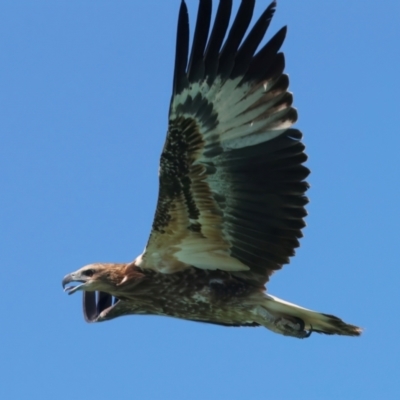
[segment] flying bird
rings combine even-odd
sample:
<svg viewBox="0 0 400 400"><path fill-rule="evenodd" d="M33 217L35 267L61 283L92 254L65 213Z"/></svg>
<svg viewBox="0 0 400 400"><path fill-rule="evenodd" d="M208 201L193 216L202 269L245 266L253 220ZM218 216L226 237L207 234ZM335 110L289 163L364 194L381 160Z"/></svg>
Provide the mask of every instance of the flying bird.
<svg viewBox="0 0 400 400"><path fill-rule="evenodd" d="M291 127L297 121L297 110L292 107L293 97L288 90L289 80L284 71L284 56L280 49L286 34L286 27L282 28L264 45L260 46L275 11L276 1L269 5L249 30L256 0L243 0L229 28L233 0L220 0L214 21L211 27L212 0L200 0L193 40L189 54L189 18L185 1L181 2L178 20L174 76L167 137L160 159L158 201L151 232L145 251L131 263L97 263L88 265L64 277L62 284L68 294L83 290L83 311L86 322L99 322L130 314L145 314L167 316L228 326L263 326L277 333L298 338L306 338L313 332L354 336L360 335L361 329L332 315L316 312L282 300L266 293L265 285L273 273L287 263L300 243L305 214L308 168L303 165L307 158L301 132ZM66 286L72 282L78 282L76 286Z"/></svg>

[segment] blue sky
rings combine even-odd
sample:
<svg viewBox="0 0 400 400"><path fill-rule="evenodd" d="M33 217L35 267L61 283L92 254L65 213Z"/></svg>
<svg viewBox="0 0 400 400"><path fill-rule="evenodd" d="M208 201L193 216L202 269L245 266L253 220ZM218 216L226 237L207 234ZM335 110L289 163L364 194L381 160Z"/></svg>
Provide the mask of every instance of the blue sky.
<svg viewBox="0 0 400 400"><path fill-rule="evenodd" d="M396 0L302 1L280 0L268 37L285 24L290 28L283 49L299 118L297 125L303 132L311 169L307 228L296 258L273 277L267 289L274 295L310 308L333 314L365 328L362 338L331 337L314 334L310 339L301 341L276 335L262 328L228 328L158 317L125 317L107 323L88 325L83 320L80 295L68 296L62 292L61 279L67 273L94 261L130 261L142 251L149 233L156 203L158 159L164 141L172 79L176 21L180 1L20 1L0 2L0 150L1 297L0 398L5 399L211 399L400 399L399 288L399 130L400 3ZM198 1L187 0L193 23ZM256 9L258 15L269 2L259 0Z"/></svg>

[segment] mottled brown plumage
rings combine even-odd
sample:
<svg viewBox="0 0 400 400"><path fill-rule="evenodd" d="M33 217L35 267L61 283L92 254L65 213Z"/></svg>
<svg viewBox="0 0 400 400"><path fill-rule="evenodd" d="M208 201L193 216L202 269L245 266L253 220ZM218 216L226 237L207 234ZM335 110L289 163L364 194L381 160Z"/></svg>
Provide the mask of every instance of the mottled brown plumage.
<svg viewBox="0 0 400 400"><path fill-rule="evenodd" d="M173 317L228 326L265 326L274 331L282 334L301 338L308 337L311 331L349 335L357 335L361 332L357 327L346 324L334 316L316 313L304 309L296 308L290 312L284 308L280 311L275 307L280 301L264 293L264 287L251 285L227 272L204 270L192 268L171 274L165 274L138 267L134 263L120 264L91 264L72 274L66 276L63 281L63 285L76 281L84 283L84 315L87 322L99 322L130 314L155 315ZM78 290L80 286L68 288L70 294ZM312 326L313 317L316 321ZM95 291L98 291L97 300Z"/></svg>
<svg viewBox="0 0 400 400"><path fill-rule="evenodd" d="M301 132L290 127L297 121L297 111L292 107L293 95L288 91L289 79L284 73L284 55L279 51L286 34L286 27L282 29L257 51L273 16L276 4L272 2L249 31L255 0L243 0L232 25L228 31L232 0L220 0L214 24L211 30L211 0L200 0L198 15L191 52L189 57L189 26L186 4L182 1L179 15L173 91L170 107L168 133L161 156L159 176L160 186L157 207L150 237L144 252L129 264L92 264L64 277L63 285L80 281L80 285L65 289L71 294L79 290L84 291L84 315L87 322L99 322L130 314L146 314L161 315L231 326L264 326L278 333L299 338L308 337L312 331L330 334L359 335L362 330L333 316L308 310L266 294L265 284L273 273L289 261L299 243L304 225L308 169L303 165L307 158Z"/></svg>

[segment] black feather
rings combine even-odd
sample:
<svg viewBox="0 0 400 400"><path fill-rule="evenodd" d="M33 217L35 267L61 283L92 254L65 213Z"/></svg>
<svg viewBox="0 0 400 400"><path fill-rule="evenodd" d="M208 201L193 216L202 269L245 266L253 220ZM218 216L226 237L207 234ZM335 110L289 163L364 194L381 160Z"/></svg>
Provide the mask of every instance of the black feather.
<svg viewBox="0 0 400 400"><path fill-rule="evenodd" d="M189 82L195 82L204 79L204 53L207 41L211 19L212 5L212 0L200 0L199 4L198 13L195 31L191 53L188 70L187 73Z"/></svg>
<svg viewBox="0 0 400 400"><path fill-rule="evenodd" d="M244 81L248 81L261 80L264 75L266 70L268 70L275 60L277 54L279 50L282 45L287 33L287 28L283 26L267 43L253 58L251 62L247 72L244 78Z"/></svg>
<svg viewBox="0 0 400 400"><path fill-rule="evenodd" d="M214 80L217 74L218 66L219 55L220 49L226 34L228 28L232 7L232 0L220 0L219 6L217 12L215 19L214 24L207 47L204 58L205 74L208 78L208 83L211 84Z"/></svg>
<svg viewBox="0 0 400 400"><path fill-rule="evenodd" d="M176 42L176 46L175 65L174 69L173 90L173 95L179 94L187 85L186 66L187 68L189 45L189 23L188 12L187 7L184 1L182 1L179 12L177 33Z"/></svg>
<svg viewBox="0 0 400 400"><path fill-rule="evenodd" d="M274 0L267 8L260 17L256 23L247 36L245 40L238 51L235 58L235 63L234 67L230 76L231 79L235 79L236 77L244 75L248 68L253 57L269 26L271 20L275 11L276 3Z"/></svg>
<svg viewBox="0 0 400 400"><path fill-rule="evenodd" d="M238 47L242 41L245 34L251 21L255 4L255 0L242 0L241 4L225 43L220 54L218 69L218 75L220 75L222 79L229 77L234 65L234 61Z"/></svg>

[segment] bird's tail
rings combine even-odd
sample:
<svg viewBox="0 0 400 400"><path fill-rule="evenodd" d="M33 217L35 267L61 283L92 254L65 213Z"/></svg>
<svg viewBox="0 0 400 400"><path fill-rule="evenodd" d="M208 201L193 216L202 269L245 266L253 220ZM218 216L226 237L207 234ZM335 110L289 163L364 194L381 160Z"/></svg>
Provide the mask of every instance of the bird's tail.
<svg viewBox="0 0 400 400"><path fill-rule="evenodd" d="M263 308L274 317L273 330L286 335L300 337L306 337L313 332L328 334L334 334L350 336L358 336L362 333L362 329L356 326L348 324L336 316L316 312L285 301L270 295L266 295L266 300L263 304ZM271 324L264 325L271 329Z"/></svg>

